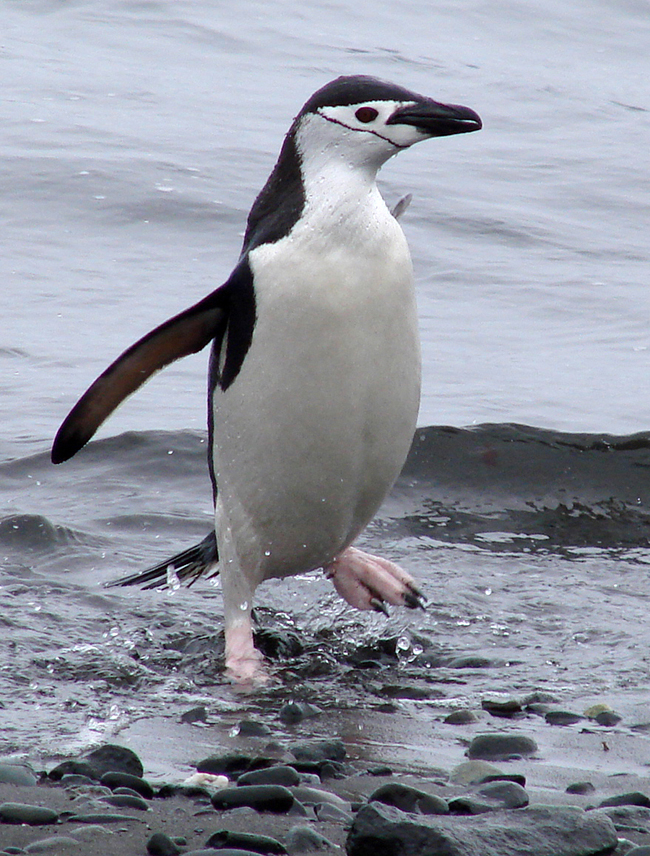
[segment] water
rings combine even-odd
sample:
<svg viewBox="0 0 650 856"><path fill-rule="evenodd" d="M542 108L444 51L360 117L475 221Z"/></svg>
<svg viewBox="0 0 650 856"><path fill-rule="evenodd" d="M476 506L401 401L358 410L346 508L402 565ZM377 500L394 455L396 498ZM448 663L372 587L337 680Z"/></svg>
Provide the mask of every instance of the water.
<svg viewBox="0 0 650 856"><path fill-rule="evenodd" d="M265 586L258 599L269 628L300 629L308 653L280 667L303 680L304 693L353 705L378 698L370 678L362 686L345 665L366 640L406 638L411 647L387 669L444 687L445 703L475 702L486 689L550 688L571 699L602 699L631 712L642 704L647 683L647 435L628 436L650 428L648 246L650 171L649 7L647 2L440 3L426 10L417 2L348 4L161 2L79 2L6 3L2 11L2 289L0 477L1 634L0 721L6 752L58 755L100 739L165 706L173 713L206 698L213 705L235 705L220 675L220 591L209 585L171 594L104 591L99 583L144 566L202 538L210 524L211 504L205 461L205 353L172 366L129 401L100 432L98 442L64 467L51 468L46 452L60 421L83 389L130 342L223 282L238 254L246 213L272 166L291 118L314 89L340 73L370 73L477 110L486 124L479 134L424 143L385 166L380 184L390 204L409 192L415 197L402 221L412 249L418 285L425 368L421 426L482 426L471 432L432 429L364 543L399 560L420 579L432 603L426 614L358 617L341 604L318 575ZM450 657L486 653L494 667L459 673L448 666Z"/></svg>

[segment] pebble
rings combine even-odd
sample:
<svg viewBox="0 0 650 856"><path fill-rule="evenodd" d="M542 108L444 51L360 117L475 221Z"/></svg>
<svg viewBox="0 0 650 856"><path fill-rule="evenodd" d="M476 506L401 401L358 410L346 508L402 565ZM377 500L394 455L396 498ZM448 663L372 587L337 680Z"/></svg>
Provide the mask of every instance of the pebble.
<svg viewBox="0 0 650 856"><path fill-rule="evenodd" d="M37 784L37 778L34 772L28 767L22 764L16 764L5 762L0 763L0 784L9 784L17 786L33 786Z"/></svg>
<svg viewBox="0 0 650 856"><path fill-rule="evenodd" d="M175 842L167 835L161 832L157 832L150 837L146 845L149 856L179 856L181 850Z"/></svg>
<svg viewBox="0 0 650 856"><path fill-rule="evenodd" d="M234 752L221 755L210 756L198 762L196 766L197 771L214 775L225 775L230 778L234 778L243 773L250 771L274 766L276 762L274 758L258 757L239 752Z"/></svg>
<svg viewBox="0 0 650 856"><path fill-rule="evenodd" d="M288 812L294 804L294 795L285 787L277 785L249 785L247 786L225 788L213 794L211 799L213 807L218 810L223 810L246 806L261 812L284 813Z"/></svg>
<svg viewBox="0 0 650 856"><path fill-rule="evenodd" d="M59 856L59 854L76 853L85 848L83 843L69 836L61 835L57 835L35 841L30 843L24 848L24 852L30 854L34 853L55 854Z"/></svg>
<svg viewBox="0 0 650 856"><path fill-rule="evenodd" d="M352 820L353 816L351 811L347 811L340 807L335 805L324 803L314 805L314 809L317 819L321 822L331 822L335 823L346 824Z"/></svg>
<svg viewBox="0 0 650 856"><path fill-rule="evenodd" d="M338 849L336 845L320 833L308 826L294 826L288 832L286 838L286 846L287 850L291 855L308 852L334 849Z"/></svg>
<svg viewBox="0 0 650 856"><path fill-rule="evenodd" d="M284 705L279 712L279 719L286 725L291 725L299 723L305 719L315 717L323 711L318 707L307 702L297 702L293 701Z"/></svg>
<svg viewBox="0 0 650 856"><path fill-rule="evenodd" d="M141 819L134 816L118 813L104 812L90 812L88 813L73 814L68 818L69 822L88 824L119 823L139 820Z"/></svg>
<svg viewBox="0 0 650 856"><path fill-rule="evenodd" d="M537 752L538 748L534 739L526 735L509 733L480 734L472 740L468 750L469 759L500 760L508 760L515 757L527 757Z"/></svg>
<svg viewBox="0 0 650 856"><path fill-rule="evenodd" d="M463 709L454 711L444 718L444 722L448 724L461 725L469 724L477 722L479 718L477 716L474 712L468 709Z"/></svg>
<svg viewBox="0 0 650 856"><path fill-rule="evenodd" d="M229 848L248 850L260 854L275 856L280 856L287 853L286 847L272 837L243 832L239 832L223 829L215 832L209 837L206 843L206 847L211 847L216 849Z"/></svg>
<svg viewBox="0 0 650 856"><path fill-rule="evenodd" d="M586 812L576 807L531 806L512 811L492 812L470 817L463 817L407 814L394 807L372 801L357 812L346 843L347 856L366 856L370 853L389 853L393 856L405 856L412 853L475 854L482 856L548 856L570 856L605 853L614 850L618 842L616 830L608 817L602 813ZM413 841L417 841L417 850L413 849Z"/></svg>
<svg viewBox="0 0 650 856"><path fill-rule="evenodd" d="M570 711L560 710L549 710L544 717L547 723L558 726L567 726L578 723L585 718L581 715Z"/></svg>
<svg viewBox="0 0 650 856"><path fill-rule="evenodd" d="M595 788L593 784L587 780L583 782L577 782L569 784L566 789L566 793L572 794L587 795L595 792Z"/></svg>
<svg viewBox="0 0 650 856"><path fill-rule="evenodd" d="M23 824L34 826L51 824L57 822L59 817L59 813L49 808L35 805L11 802L8 802L0 804L0 822L11 824Z"/></svg>
<svg viewBox="0 0 650 856"><path fill-rule="evenodd" d="M207 723L207 709L203 706L197 706L181 714L180 721L185 724L202 723Z"/></svg>
<svg viewBox="0 0 650 856"><path fill-rule="evenodd" d="M147 803L142 797L125 794L115 794L111 796L103 798L103 802L109 805L120 808L131 808L144 811L148 811L149 807Z"/></svg>
<svg viewBox="0 0 650 856"><path fill-rule="evenodd" d="M111 771L104 774L100 779L100 784L104 785L112 790L123 787L129 788L146 799L151 799L154 795L154 790L150 783L143 778L122 772Z"/></svg>
<svg viewBox="0 0 650 856"><path fill-rule="evenodd" d="M300 776L294 767L283 765L279 765L274 767L248 772L240 775L237 781L238 786L247 785L270 784L282 785L288 787L300 784Z"/></svg>
<svg viewBox="0 0 650 856"><path fill-rule="evenodd" d="M515 699L508 699L504 700L487 698L482 700L481 707L492 715L497 717L512 718L523 713L522 706L519 700Z"/></svg>
<svg viewBox="0 0 650 856"><path fill-rule="evenodd" d="M414 787L395 782L391 782L376 789L369 797L369 802L376 801L398 808L405 812L416 812L422 814L446 814L450 811L446 801L439 797L429 794Z"/></svg>
<svg viewBox="0 0 650 856"><path fill-rule="evenodd" d="M144 772L142 763L137 755L128 748L112 744L105 744L87 754L84 758L64 761L49 772L48 777L57 781L67 774L83 775L98 782L106 772L122 772L141 778Z"/></svg>
<svg viewBox="0 0 650 856"><path fill-rule="evenodd" d="M300 785L289 788L295 799L306 805L317 805L325 803L349 809L350 805L348 802L332 792Z"/></svg>
<svg viewBox="0 0 650 856"><path fill-rule="evenodd" d="M301 742L290 745L290 750L294 756L299 761L314 762L329 761L342 762L346 756L346 751L343 742L337 739L334 740L318 740Z"/></svg>
<svg viewBox="0 0 650 856"><path fill-rule="evenodd" d="M256 720L244 719L239 722L238 727L238 736L243 737L261 737L271 735L271 729L264 723Z"/></svg>
<svg viewBox="0 0 650 856"><path fill-rule="evenodd" d="M503 781L494 781L480 787L475 794L465 795L449 800L449 811L455 814L468 814L475 815L497 810L522 808L528 805L530 801L528 794L522 786L513 782Z"/></svg>
<svg viewBox="0 0 650 856"><path fill-rule="evenodd" d="M449 776L449 782L466 786L479 784L486 780L487 776L498 776L502 774L500 769L494 765L482 760L472 760L460 764L453 768Z"/></svg>
<svg viewBox="0 0 650 856"><path fill-rule="evenodd" d="M618 795L604 799L600 802L599 807L630 806L650 807L650 798L646 795L640 792L632 792Z"/></svg>

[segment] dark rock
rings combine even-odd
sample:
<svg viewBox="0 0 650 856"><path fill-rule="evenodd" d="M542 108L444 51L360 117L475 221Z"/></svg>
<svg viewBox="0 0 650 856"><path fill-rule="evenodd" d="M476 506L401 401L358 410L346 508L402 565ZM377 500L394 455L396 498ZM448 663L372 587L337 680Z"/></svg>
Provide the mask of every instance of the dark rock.
<svg viewBox="0 0 650 856"><path fill-rule="evenodd" d="M279 718L284 724L289 725L297 724L307 718L310 718L318 715L322 712L320 708L307 702L297 702L293 701L284 705L279 712Z"/></svg>
<svg viewBox="0 0 650 856"><path fill-rule="evenodd" d="M77 774L69 773L63 775L60 780L62 786L67 787L76 787L92 785L94 784L93 779L83 775Z"/></svg>
<svg viewBox="0 0 650 856"><path fill-rule="evenodd" d="M166 799L175 796L183 796L190 799L199 800L205 799L209 801L211 794L206 788L196 785L174 784L167 784L162 786L155 794L156 797Z"/></svg>
<svg viewBox="0 0 650 856"><path fill-rule="evenodd" d="M489 776L502 776L503 774L499 768L483 760L472 760L460 764L453 768L449 776L449 780L453 783L467 786L472 785L477 785L487 781Z"/></svg>
<svg viewBox="0 0 650 856"><path fill-rule="evenodd" d="M420 686L401 684L384 684L378 691L378 695L386 698L395 699L424 700L443 697L442 693L427 686Z"/></svg>
<svg viewBox="0 0 650 856"><path fill-rule="evenodd" d="M519 785L523 788L526 784L526 779L524 775L520 774L512 774L499 773L495 774L489 774L482 777L476 784L486 784L492 782L513 782Z"/></svg>
<svg viewBox="0 0 650 856"><path fill-rule="evenodd" d="M300 656L305 650L299 635L292 631L263 628L254 632L255 647L262 652L264 656L270 659L288 659Z"/></svg>
<svg viewBox="0 0 650 856"><path fill-rule="evenodd" d="M144 770L142 764L136 753L126 747L112 744L106 744L92 751L84 759L95 772L94 778L100 779L106 772L121 772L142 778Z"/></svg>
<svg viewBox="0 0 650 856"><path fill-rule="evenodd" d="M82 849L82 845L78 839L63 835L57 835L34 841L27 845L24 850L19 848L0 851L2 853L23 853L34 854L38 853L55 854L79 854Z"/></svg>
<svg viewBox="0 0 650 856"><path fill-rule="evenodd" d="M318 764L318 775L322 780L329 779L344 779L350 774L349 771L343 763L329 760L326 760Z"/></svg>
<svg viewBox="0 0 650 856"><path fill-rule="evenodd" d="M101 777L96 774L95 769L88 763L84 761L74 760L66 760L55 767L48 773L48 777L54 781L58 781L67 775L75 775L82 776L92 781L96 781Z"/></svg>
<svg viewBox="0 0 650 856"><path fill-rule="evenodd" d="M353 816L351 812L342 807L331 804L321 803L313 806L317 819L321 822L330 822L342 824L347 824L351 821Z"/></svg>
<svg viewBox="0 0 650 856"><path fill-rule="evenodd" d="M561 710L549 710L544 717L547 723L558 726L568 726L581 721L585 718L581 715L573 712Z"/></svg>
<svg viewBox="0 0 650 856"><path fill-rule="evenodd" d="M196 722L207 723L207 709L203 706L198 706L187 711L181 714L180 721L186 724L191 724Z"/></svg>
<svg viewBox="0 0 650 856"><path fill-rule="evenodd" d="M242 806L249 806L261 812L284 813L288 812L294 804L294 796L287 788L277 785L251 785L247 786L225 788L212 795L211 801L214 808L220 810L230 809Z"/></svg>
<svg viewBox="0 0 650 856"><path fill-rule="evenodd" d="M319 851L324 850L337 849L336 845L325 837L315 830L308 826L293 826L286 835L286 844L288 852L292 855L307 852Z"/></svg>
<svg viewBox="0 0 650 856"><path fill-rule="evenodd" d="M245 719L245 720L240 721L238 728L238 735L242 737L258 737L267 736L271 733L271 729L265 724L258 721Z"/></svg>
<svg viewBox="0 0 650 856"><path fill-rule="evenodd" d="M497 717L512 718L523 713L520 701L515 699L501 700L487 699L483 699L481 705L482 709Z"/></svg>
<svg viewBox="0 0 650 856"><path fill-rule="evenodd" d="M115 807L124 808L131 808L144 811L148 811L149 807L147 803L142 797L123 794L114 794L111 796L102 798L102 802Z"/></svg>
<svg viewBox="0 0 650 856"><path fill-rule="evenodd" d="M140 821L140 819L134 816L118 813L104 812L89 812L85 813L73 814L66 818L70 822L96 825L100 825L108 823L121 823L129 821Z"/></svg>
<svg viewBox="0 0 650 856"><path fill-rule="evenodd" d="M453 658L446 664L448 668L457 669L465 669L488 668L496 664L491 659L478 655L466 655Z"/></svg>
<svg viewBox="0 0 650 856"><path fill-rule="evenodd" d="M600 808L597 812L605 814L611 819L616 829L622 832L626 832L633 831L642 834L650 834L650 809L643 806L627 805Z"/></svg>
<svg viewBox="0 0 650 856"><path fill-rule="evenodd" d="M271 837L243 832L239 832L222 829L215 832L209 837L205 846L217 849L228 848L241 849L272 856L286 854L287 850L280 842Z"/></svg>
<svg viewBox="0 0 650 856"><path fill-rule="evenodd" d="M605 799L600 802L599 807L630 806L650 807L650 798L641 792L632 792L613 796Z"/></svg>
<svg viewBox="0 0 650 856"><path fill-rule="evenodd" d="M499 781L494 781L481 786L475 795L465 795L449 800L449 810L456 814L470 814L474 815L497 810L522 808L529 804L529 796L523 787L513 782Z"/></svg>
<svg viewBox="0 0 650 856"><path fill-rule="evenodd" d="M369 802L376 801L398 808L404 812L411 812L423 814L446 814L450 811L445 799L427 793L413 787L396 782L391 782L376 789L369 797Z"/></svg>
<svg viewBox="0 0 650 856"><path fill-rule="evenodd" d="M302 742L293 744L289 747L291 752L298 761L317 762L328 760L340 762L344 760L346 756L346 751L342 740L318 740Z"/></svg>
<svg viewBox="0 0 650 856"><path fill-rule="evenodd" d="M28 766L21 764L14 764L7 762L0 762L0 784L9 784L17 786L32 786L36 785L38 780L34 772Z"/></svg>
<svg viewBox="0 0 650 856"><path fill-rule="evenodd" d="M597 724L606 727L613 727L622 721L622 716L612 710L604 710L597 714L594 719Z"/></svg>
<svg viewBox="0 0 650 856"><path fill-rule="evenodd" d="M587 780L583 782L578 782L569 784L566 789L566 793L582 795L590 794L595 792L595 788L593 784Z"/></svg>
<svg viewBox="0 0 650 856"><path fill-rule="evenodd" d="M461 725L470 724L478 721L478 718L473 711L466 709L454 711L444 718L444 722L448 724Z"/></svg>
<svg viewBox="0 0 650 856"><path fill-rule="evenodd" d="M472 740L468 750L469 759L502 760L507 760L513 757L521 756L525 757L534 754L538 748L536 742L526 735L494 733L479 735Z"/></svg>
<svg viewBox="0 0 650 856"><path fill-rule="evenodd" d="M253 771L242 774L237 781L238 786L250 785L269 784L281 785L287 787L299 784L300 780L300 776L294 767L283 765Z"/></svg>
<svg viewBox="0 0 650 856"><path fill-rule="evenodd" d="M152 835L149 839L146 846L149 856L179 856L181 850L171 838L162 832L159 832Z"/></svg>
<svg viewBox="0 0 650 856"><path fill-rule="evenodd" d="M196 767L197 771L217 775L225 775L231 778L245 772L275 766L276 760L269 758L252 756L244 753L235 752L216 756L210 756L197 763Z"/></svg>
<svg viewBox="0 0 650 856"><path fill-rule="evenodd" d="M367 774L371 776L389 776L393 774L392 768L386 765L380 765L368 769Z"/></svg>
<svg viewBox="0 0 650 856"><path fill-rule="evenodd" d="M610 820L601 812L586 812L576 807L529 806L516 811L489 813L468 817L423 816L404 813L394 807L372 802L362 808L354 819L346 844L347 856L467 856L477 854L481 856L570 856L593 856L609 852L617 846L617 834Z"/></svg>
<svg viewBox="0 0 650 856"><path fill-rule="evenodd" d="M154 792L152 786L145 780L136 776L121 772L108 772L103 775L100 780L100 784L107 786L112 790L122 787L127 787L146 799L153 799Z"/></svg>
<svg viewBox="0 0 650 856"><path fill-rule="evenodd" d="M0 822L11 824L25 824L31 826L45 825L55 823L59 817L59 813L50 808L27 804L10 802L0 804Z"/></svg>

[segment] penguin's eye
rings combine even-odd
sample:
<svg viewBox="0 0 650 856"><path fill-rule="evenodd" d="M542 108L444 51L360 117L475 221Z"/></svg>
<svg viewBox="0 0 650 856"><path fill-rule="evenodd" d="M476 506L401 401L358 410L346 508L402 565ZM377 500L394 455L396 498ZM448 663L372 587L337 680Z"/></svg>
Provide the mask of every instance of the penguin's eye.
<svg viewBox="0 0 650 856"><path fill-rule="evenodd" d="M357 120L363 123L369 123L373 121L377 118L378 114L377 110L371 107L366 106L358 109L355 114Z"/></svg>

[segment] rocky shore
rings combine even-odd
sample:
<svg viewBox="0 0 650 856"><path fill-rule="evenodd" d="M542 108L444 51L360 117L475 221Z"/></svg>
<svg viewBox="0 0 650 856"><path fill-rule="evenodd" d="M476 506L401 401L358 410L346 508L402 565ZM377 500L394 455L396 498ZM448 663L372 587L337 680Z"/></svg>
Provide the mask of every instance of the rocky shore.
<svg viewBox="0 0 650 856"><path fill-rule="evenodd" d="M416 718L397 712L368 712L366 738L372 733L373 757L363 757L350 733L340 736L337 718L304 701L286 704L279 712L276 731L270 717L241 720L209 755L189 761L165 782L146 774L152 763L127 746L108 743L81 756L60 761L44 772L17 758L0 759L0 854L113 854L117 856L250 856L336 852L356 856L622 856L650 856L650 782L644 774L648 750L645 723L626 723L604 704L579 713L543 701L540 693L524 699L485 699L481 710L458 709L442 717L431 739L419 733ZM193 726L211 729L206 710L190 711L168 731L162 718L148 724L150 740L156 735L161 747L181 746L176 728L183 728L185 752L191 755ZM429 752L404 764L404 758L425 739L442 765L431 766ZM123 743L145 743L126 733Z"/></svg>

